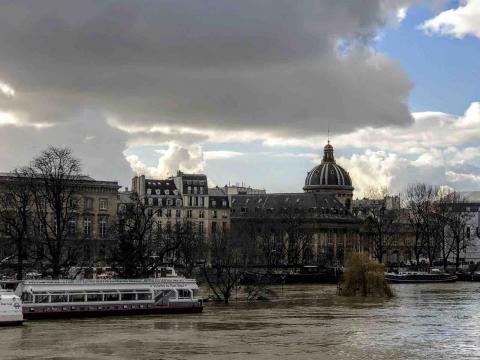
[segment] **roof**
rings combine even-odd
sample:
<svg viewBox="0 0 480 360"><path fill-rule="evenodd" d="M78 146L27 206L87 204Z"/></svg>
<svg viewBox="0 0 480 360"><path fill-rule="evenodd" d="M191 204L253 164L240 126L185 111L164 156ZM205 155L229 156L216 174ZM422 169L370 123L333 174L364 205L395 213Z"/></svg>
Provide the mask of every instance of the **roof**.
<svg viewBox="0 0 480 360"><path fill-rule="evenodd" d="M342 219L356 223L357 220L336 198L334 194L309 192L306 193L286 193L270 194L248 195L232 195L231 200L231 217L248 218L260 218L265 217L274 218L285 217L286 215L297 214L303 217L314 217Z"/></svg>

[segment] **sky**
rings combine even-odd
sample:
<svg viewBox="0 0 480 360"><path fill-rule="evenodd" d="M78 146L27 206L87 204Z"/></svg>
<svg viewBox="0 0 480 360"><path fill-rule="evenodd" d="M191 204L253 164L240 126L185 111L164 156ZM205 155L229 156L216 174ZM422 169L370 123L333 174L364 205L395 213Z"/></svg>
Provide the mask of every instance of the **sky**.
<svg viewBox="0 0 480 360"><path fill-rule="evenodd" d="M388 187L392 193L401 193L410 183L425 182L461 190L480 190L480 4L480 0L447 1L437 0L147 0L131 1L123 0L1 0L0 5L0 172L24 165L49 145L69 146L82 162L85 173L99 180L115 180L127 187L135 173L162 179L179 171L206 173L212 185L243 184L273 192L300 192L307 172L321 161L329 130L337 162L351 174L356 197L362 197L370 187Z"/></svg>

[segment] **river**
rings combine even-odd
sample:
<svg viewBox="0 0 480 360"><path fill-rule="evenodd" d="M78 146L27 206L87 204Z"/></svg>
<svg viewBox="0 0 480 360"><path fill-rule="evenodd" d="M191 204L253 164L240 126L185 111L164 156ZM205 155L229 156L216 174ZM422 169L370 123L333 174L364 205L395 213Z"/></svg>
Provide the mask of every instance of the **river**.
<svg viewBox="0 0 480 360"><path fill-rule="evenodd" d="M289 286L274 288L278 295L275 300L250 304L233 300L230 305L207 304L202 314L121 317L44 321L32 321L21 327L0 328L0 359L206 359L210 360L219 359L369 359L480 359L480 283L459 283L450 284L420 285L395 285L396 297L390 300L341 298L335 295L336 287L323 285Z"/></svg>

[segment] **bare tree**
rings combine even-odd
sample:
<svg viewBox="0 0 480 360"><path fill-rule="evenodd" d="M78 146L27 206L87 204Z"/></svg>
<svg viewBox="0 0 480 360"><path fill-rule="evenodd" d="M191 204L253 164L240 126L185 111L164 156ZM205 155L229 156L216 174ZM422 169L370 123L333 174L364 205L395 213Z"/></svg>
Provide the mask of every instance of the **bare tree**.
<svg viewBox="0 0 480 360"><path fill-rule="evenodd" d="M409 224L415 237L412 244L412 249L417 265L420 264L420 259L424 252L425 246L423 232L424 234L424 218L423 214L425 210L424 201L423 201L425 194L427 185L423 184L413 184L408 186L405 196L405 203L407 210Z"/></svg>
<svg viewBox="0 0 480 360"><path fill-rule="evenodd" d="M163 229L156 215L157 210L152 206L145 203L136 193L131 193L130 200L118 214L118 220L111 232L113 239L111 243L110 254L114 266L122 277L131 278L148 277L157 269L159 265L163 264L165 255L174 251L179 248L180 242L184 237L183 229L179 223L171 230Z"/></svg>
<svg viewBox="0 0 480 360"><path fill-rule="evenodd" d="M207 282L217 301L222 301L226 304L228 304L232 291L240 286L240 281L244 272L244 258L242 254L242 245L236 243L229 233L225 233L221 232L213 235L209 241L208 248L211 261L211 268L206 261L204 264L203 271Z"/></svg>
<svg viewBox="0 0 480 360"><path fill-rule="evenodd" d="M16 276L19 281L23 278L24 268L24 262L27 257L30 245L32 232L33 202L33 195L31 189L31 183L27 169L19 169L12 172L11 176L7 177L1 184L0 203L0 222L3 226L1 227L3 234L7 236L13 243L14 247L14 254L16 258Z"/></svg>
<svg viewBox="0 0 480 360"><path fill-rule="evenodd" d="M72 151L68 148L50 147L33 160L29 168L29 172L32 183L33 198L35 206L35 221L37 234L36 239L40 263L45 266L47 272L54 278L58 278L64 270L76 263L80 244L69 241L68 232L68 223L76 217L78 208L78 200L75 196L80 178L81 168L80 161L72 156Z"/></svg>
<svg viewBox="0 0 480 360"><path fill-rule="evenodd" d="M387 188L376 189L374 188L370 188L367 193L368 198L376 201L365 210L366 214L365 223L366 234L370 241L373 255L378 262L383 263L385 254L386 256L393 246L393 242L397 239L399 230L400 210L395 208L387 208L386 199L390 195Z"/></svg>
<svg viewBox="0 0 480 360"><path fill-rule="evenodd" d="M460 255L462 251L464 251L469 244L470 238L467 230L469 221L474 215L464 210L464 205L466 200L457 193L452 193L450 196L450 202L451 210L449 214L448 224L452 238L452 245L455 258L455 264L457 271L460 266Z"/></svg>

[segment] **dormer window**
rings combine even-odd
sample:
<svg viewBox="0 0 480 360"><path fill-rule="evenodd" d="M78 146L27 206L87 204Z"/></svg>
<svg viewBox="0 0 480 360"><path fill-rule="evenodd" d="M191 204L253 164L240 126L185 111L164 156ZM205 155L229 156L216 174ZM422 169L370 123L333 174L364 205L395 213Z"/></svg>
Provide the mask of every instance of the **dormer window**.
<svg viewBox="0 0 480 360"><path fill-rule="evenodd" d="M170 191L167 189L163 192L165 192L165 195L170 195Z"/></svg>
<svg viewBox="0 0 480 360"><path fill-rule="evenodd" d="M152 191L152 189L151 188L147 188L147 195L151 195Z"/></svg>
<svg viewBox="0 0 480 360"><path fill-rule="evenodd" d="M160 195L161 194L161 190L160 189L156 189L156 195Z"/></svg>

